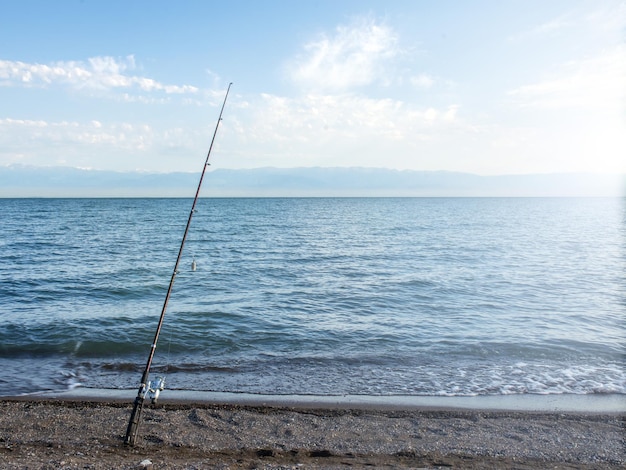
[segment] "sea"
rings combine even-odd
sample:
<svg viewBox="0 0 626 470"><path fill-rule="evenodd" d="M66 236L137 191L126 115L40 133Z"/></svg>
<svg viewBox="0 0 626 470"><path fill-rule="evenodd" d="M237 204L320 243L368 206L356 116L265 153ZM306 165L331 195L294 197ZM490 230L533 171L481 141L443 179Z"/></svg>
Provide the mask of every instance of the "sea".
<svg viewBox="0 0 626 470"><path fill-rule="evenodd" d="M165 377L167 389L278 395L457 396L533 394L626 394L626 225L625 198L200 198L192 215L188 198L0 199L0 397L83 388L137 390L152 345L189 216L193 215L157 343L149 378Z"/></svg>

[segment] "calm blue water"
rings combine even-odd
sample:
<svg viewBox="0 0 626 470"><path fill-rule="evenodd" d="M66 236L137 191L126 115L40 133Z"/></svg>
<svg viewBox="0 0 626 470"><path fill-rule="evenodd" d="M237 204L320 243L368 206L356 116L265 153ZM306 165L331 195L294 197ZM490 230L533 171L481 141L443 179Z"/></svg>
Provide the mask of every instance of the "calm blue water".
<svg viewBox="0 0 626 470"><path fill-rule="evenodd" d="M455 198L323 199L201 199L195 214L156 353L152 377L166 373L168 388L277 394L462 395L489 394L626 393L624 310L626 303L624 199L489 199ZM188 199L0 199L0 396L73 387L137 388L148 353L192 202Z"/></svg>

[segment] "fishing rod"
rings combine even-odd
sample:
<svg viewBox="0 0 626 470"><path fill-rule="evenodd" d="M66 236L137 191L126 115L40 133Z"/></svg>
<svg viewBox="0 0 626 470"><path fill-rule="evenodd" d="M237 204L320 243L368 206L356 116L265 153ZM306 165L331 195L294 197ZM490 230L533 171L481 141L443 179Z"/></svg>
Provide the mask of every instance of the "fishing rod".
<svg viewBox="0 0 626 470"><path fill-rule="evenodd" d="M147 361L141 380L137 396L135 399L124 442L127 445L134 446L136 439L141 414L146 394L150 394L153 404L158 397L159 393L165 387L164 378L158 378L154 385L148 380L151 367L167 307L175 279L178 272L178 268L182 255L184 246L187 236L206 170L209 165L209 160L219 126L222 119L222 115L232 82L228 86L207 155L206 160L200 178L186 226L174 268L169 285Z"/></svg>

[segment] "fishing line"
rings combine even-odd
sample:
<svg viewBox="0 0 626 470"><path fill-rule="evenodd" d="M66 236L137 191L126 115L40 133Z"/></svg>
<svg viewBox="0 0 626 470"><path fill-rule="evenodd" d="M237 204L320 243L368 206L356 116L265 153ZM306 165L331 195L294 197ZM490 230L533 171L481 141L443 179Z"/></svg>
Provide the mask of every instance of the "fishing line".
<svg viewBox="0 0 626 470"><path fill-rule="evenodd" d="M171 360L171 347L173 334L173 330L171 328L170 331L168 342L168 348L166 362L165 368L163 376L163 380L165 381L165 377L169 371L170 370Z"/></svg>

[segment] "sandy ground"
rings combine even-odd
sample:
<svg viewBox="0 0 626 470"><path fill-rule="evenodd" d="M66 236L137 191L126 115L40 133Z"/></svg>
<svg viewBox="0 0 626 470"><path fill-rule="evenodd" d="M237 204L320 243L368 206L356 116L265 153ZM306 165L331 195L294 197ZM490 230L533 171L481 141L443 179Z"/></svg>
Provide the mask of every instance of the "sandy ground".
<svg viewBox="0 0 626 470"><path fill-rule="evenodd" d="M527 412L428 410L397 411L380 409L362 409L356 410L261 407L201 403L168 404L144 408L137 443L133 448L123 444L131 409L130 403L107 402L0 399L0 469L54 469L67 468L110 469L271 469L406 468L519 469L553 468L560 469L626 469L626 416L622 414L598 414Z"/></svg>

